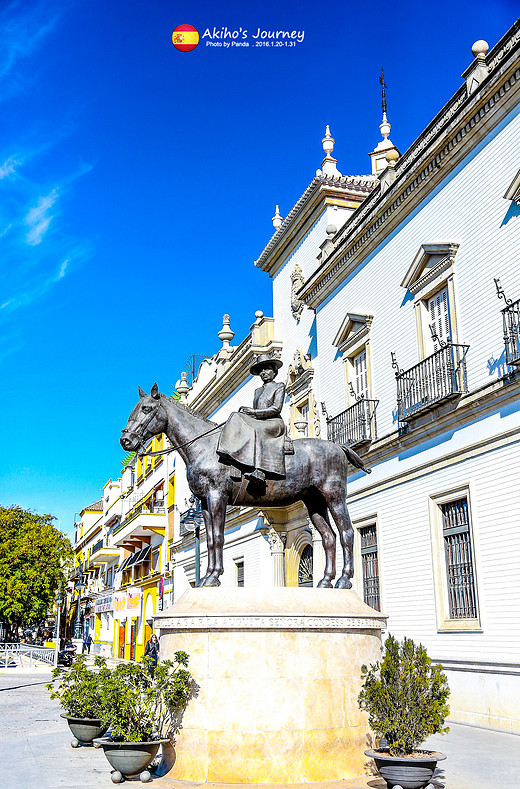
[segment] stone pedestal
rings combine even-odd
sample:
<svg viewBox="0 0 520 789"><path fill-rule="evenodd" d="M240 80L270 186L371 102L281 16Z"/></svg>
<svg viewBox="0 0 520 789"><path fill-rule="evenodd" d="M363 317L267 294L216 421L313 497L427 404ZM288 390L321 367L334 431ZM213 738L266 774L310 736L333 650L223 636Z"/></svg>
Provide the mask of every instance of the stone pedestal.
<svg viewBox="0 0 520 789"><path fill-rule="evenodd" d="M161 659L171 658L176 650L190 653L190 670L201 689L187 708L177 740L177 760L169 776L175 780L223 783L294 783L346 779L363 775L368 729L366 714L357 709L361 666L380 659L381 630L387 618L365 605L352 590L301 588L218 588L189 589L175 605L155 617L155 627L160 629Z"/></svg>

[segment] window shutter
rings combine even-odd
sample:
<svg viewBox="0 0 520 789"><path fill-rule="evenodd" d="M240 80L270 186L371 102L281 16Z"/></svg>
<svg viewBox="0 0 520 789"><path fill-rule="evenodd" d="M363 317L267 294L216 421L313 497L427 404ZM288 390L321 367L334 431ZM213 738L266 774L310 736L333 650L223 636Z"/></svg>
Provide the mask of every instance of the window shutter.
<svg viewBox="0 0 520 789"><path fill-rule="evenodd" d="M448 292L446 287L428 300L428 310L430 319L430 323L433 327L437 335L441 341L448 341L451 337L448 304ZM434 345L434 350L438 350L439 344L435 340Z"/></svg>
<svg viewBox="0 0 520 789"><path fill-rule="evenodd" d="M366 348L352 359L354 375L354 389L357 396L359 397L363 396L365 399L369 399L367 365Z"/></svg>

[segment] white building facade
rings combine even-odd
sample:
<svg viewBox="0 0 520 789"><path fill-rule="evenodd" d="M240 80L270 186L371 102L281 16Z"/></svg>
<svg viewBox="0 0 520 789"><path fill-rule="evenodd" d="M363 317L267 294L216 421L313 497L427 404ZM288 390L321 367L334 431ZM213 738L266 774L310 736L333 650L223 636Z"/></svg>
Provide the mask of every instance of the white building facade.
<svg viewBox="0 0 520 789"><path fill-rule="evenodd" d="M273 318L257 313L249 335L235 347L227 315L219 335L223 348L202 365L191 389L184 378L177 387L185 402L218 423L242 405L250 404L257 381L247 373L256 354L273 351L281 355L288 394L284 415L291 437L315 436L352 444L373 472L368 476L354 469L349 480L348 506L355 528L355 588L365 600L388 615L390 632L422 642L432 658L442 663L450 679L452 720L520 733L520 623L519 619L520 515L520 268L516 259L520 240L520 23L516 24L491 51L479 41L460 88L403 156L389 140L390 124L383 118L381 143L373 150L371 176L342 176L338 170L329 129L322 142L326 157L319 172L285 219L274 215L275 233L255 263L273 279ZM324 553L301 505L282 510L228 509L223 585L308 585L321 579ZM175 599L196 578L195 537L178 519L171 547ZM190 492L177 459L177 500L188 506ZM200 562L205 569L205 545L202 533Z"/></svg>

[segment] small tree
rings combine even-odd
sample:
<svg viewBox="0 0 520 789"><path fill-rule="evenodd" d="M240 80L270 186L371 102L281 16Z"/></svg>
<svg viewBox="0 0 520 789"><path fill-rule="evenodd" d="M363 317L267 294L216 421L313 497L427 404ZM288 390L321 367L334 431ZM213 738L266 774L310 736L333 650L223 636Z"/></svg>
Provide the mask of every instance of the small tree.
<svg viewBox="0 0 520 789"><path fill-rule="evenodd" d="M57 667L53 672L53 679L57 684L50 683L45 686L49 691L52 699L58 699L66 714L72 717L87 719L99 719L103 706L103 689L110 676L110 671L106 666L106 660L100 656L95 657L95 670L86 668L86 659L85 655L79 655L75 659L70 669L65 674Z"/></svg>
<svg viewBox="0 0 520 789"><path fill-rule="evenodd" d="M449 713L447 701L450 692L446 676L440 665L433 665L423 646L405 638L402 644L390 635L385 642L382 660L369 668L362 666L363 686L358 698L359 707L369 712L369 724L374 731L386 738L389 752L395 757L409 754L416 750L427 736L437 733L445 733L450 730L442 725Z"/></svg>
<svg viewBox="0 0 520 789"><path fill-rule="evenodd" d="M0 507L0 620L4 620L11 632L9 637L14 638L18 627L31 625L43 621L54 602L60 580L65 585L65 570L72 556L72 551L69 539L52 525L54 518L50 515L41 515L17 506Z"/></svg>
<svg viewBox="0 0 520 789"><path fill-rule="evenodd" d="M141 663L122 663L112 670L106 682L102 683L102 709L100 717L103 722L111 726L112 739L130 742L143 742L170 737L178 730L185 707L196 690L196 686L190 674L186 669L189 658L185 652L177 651L174 656L175 663L167 659L156 666L152 676L150 668L155 665L151 658L145 657Z"/></svg>

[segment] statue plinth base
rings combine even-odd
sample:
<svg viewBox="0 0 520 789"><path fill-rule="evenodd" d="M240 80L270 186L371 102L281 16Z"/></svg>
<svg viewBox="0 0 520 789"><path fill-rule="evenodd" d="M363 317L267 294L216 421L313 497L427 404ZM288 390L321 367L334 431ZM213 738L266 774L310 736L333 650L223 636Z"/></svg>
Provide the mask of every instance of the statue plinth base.
<svg viewBox="0 0 520 789"><path fill-rule="evenodd" d="M364 604L352 590L280 587L267 589L217 587L188 590L177 603L154 618L161 635L161 660L170 658L180 649L190 654L189 669L200 687L198 696L189 703L176 744L176 762L169 776L177 780L223 783L295 783L347 779L363 775L368 731L367 715L358 709L361 666L380 659L381 632L387 618Z"/></svg>

